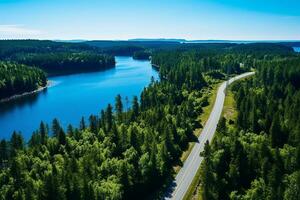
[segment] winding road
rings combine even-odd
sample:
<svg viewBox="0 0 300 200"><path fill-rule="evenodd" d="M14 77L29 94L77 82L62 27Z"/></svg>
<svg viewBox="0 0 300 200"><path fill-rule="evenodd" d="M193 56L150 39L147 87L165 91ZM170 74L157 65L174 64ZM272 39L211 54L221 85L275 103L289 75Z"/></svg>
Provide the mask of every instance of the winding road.
<svg viewBox="0 0 300 200"><path fill-rule="evenodd" d="M225 98L225 91L227 86L233 82L239 79L247 77L252 75L256 72L248 72L234 77L222 83L218 90L217 95L214 106L210 115L197 141L188 157L184 163L183 167L180 170L172 184L171 190L167 195L166 193L165 199L179 200L183 199L183 198L189 187L203 159L200 154L204 149L204 145L207 139L210 143L212 139L216 130L217 125L221 115Z"/></svg>

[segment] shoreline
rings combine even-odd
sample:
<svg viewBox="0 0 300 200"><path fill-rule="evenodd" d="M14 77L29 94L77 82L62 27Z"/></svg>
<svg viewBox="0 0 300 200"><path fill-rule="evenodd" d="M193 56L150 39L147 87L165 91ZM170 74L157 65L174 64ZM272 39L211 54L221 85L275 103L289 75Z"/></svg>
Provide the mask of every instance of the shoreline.
<svg viewBox="0 0 300 200"><path fill-rule="evenodd" d="M0 100L0 103L3 103L11 101L25 96L30 95L41 92L42 91L46 89L50 86L52 85L52 81L48 80L46 86L42 87L40 87L37 89L29 92L25 92L21 94L17 94L6 98Z"/></svg>
<svg viewBox="0 0 300 200"><path fill-rule="evenodd" d="M159 71L159 66L155 64L151 63L152 67L158 71Z"/></svg>

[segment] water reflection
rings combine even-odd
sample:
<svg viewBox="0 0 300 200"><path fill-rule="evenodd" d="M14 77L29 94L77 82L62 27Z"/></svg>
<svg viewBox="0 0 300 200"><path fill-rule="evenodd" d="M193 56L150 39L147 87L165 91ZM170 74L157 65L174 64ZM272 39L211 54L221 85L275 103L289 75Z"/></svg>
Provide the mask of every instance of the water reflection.
<svg viewBox="0 0 300 200"><path fill-rule="evenodd" d="M149 84L152 76L158 80L158 74L151 65L149 61L141 61L135 60L130 57L116 57L116 68L104 71L98 72L71 75L65 76L51 77L52 84L48 89L32 95L21 97L12 101L0 104L0 139L5 138L10 138L11 134L14 130L22 132L27 141L33 132L38 128L41 120L50 125L54 118L58 118L62 126L66 128L69 123L77 127L82 116L87 120L91 114L98 115L101 109L105 109L108 103L114 104L116 95L120 94L124 100L127 95L130 103L134 94L139 96L144 87Z"/></svg>
<svg viewBox="0 0 300 200"><path fill-rule="evenodd" d="M27 106L30 107L34 106L35 104L38 100L40 98L44 95L48 95L47 94L48 89L47 88L39 92L27 95L5 102L0 103L0 108L1 112L0 113L0 117L6 114L6 112L10 112L13 110L18 109L22 109L22 108Z"/></svg>

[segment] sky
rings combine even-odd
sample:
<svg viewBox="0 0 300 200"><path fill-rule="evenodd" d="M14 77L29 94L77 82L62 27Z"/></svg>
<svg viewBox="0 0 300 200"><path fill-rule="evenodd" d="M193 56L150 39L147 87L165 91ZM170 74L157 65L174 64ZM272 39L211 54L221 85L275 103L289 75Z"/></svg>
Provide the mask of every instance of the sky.
<svg viewBox="0 0 300 200"><path fill-rule="evenodd" d="M55 0L0 0L0 39L56 39L67 40L76 39L93 40L97 39L110 40L123 40L137 38L182 38L190 40L300 40L300 0L150 0Z"/></svg>

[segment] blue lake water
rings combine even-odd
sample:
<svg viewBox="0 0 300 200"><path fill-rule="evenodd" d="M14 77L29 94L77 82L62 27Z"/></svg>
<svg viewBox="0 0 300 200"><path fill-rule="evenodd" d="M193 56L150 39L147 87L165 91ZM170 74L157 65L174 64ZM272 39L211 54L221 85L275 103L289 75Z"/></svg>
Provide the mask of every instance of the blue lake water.
<svg viewBox="0 0 300 200"><path fill-rule="evenodd" d="M294 51L296 52L300 52L300 47L293 47Z"/></svg>
<svg viewBox="0 0 300 200"><path fill-rule="evenodd" d="M38 128L41 121L47 122L50 126L53 118L58 118L61 124L66 127L69 123L77 127L82 116L88 121L88 117L92 114L98 115L101 109L107 108L108 103L114 104L114 100L117 94L121 95L124 103L124 107L126 107L125 97L127 96L130 102L135 94L139 96L144 87L149 84L152 76L158 80L158 73L152 67L149 61L145 61L135 60L131 57L116 57L116 67L105 71L72 75L65 76L51 77L52 85L47 89L37 94L24 97L8 102L0 104L0 139L4 138L8 140L14 130L22 132L25 139L28 140L33 132Z"/></svg>

